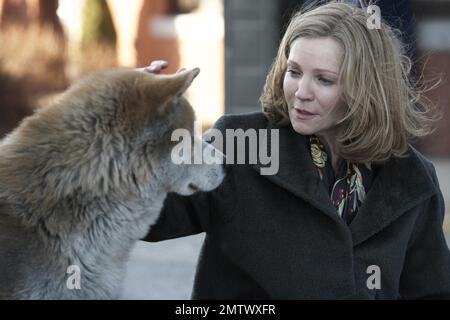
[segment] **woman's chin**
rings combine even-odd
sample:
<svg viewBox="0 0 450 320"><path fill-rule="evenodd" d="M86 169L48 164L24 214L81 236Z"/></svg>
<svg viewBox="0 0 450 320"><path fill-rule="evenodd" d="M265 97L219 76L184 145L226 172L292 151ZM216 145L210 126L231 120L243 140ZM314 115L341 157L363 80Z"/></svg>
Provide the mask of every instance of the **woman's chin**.
<svg viewBox="0 0 450 320"><path fill-rule="evenodd" d="M302 135L311 135L315 133L315 131L314 129L307 126L303 123L300 123L296 121L292 121L291 119L291 124L295 132L296 132Z"/></svg>

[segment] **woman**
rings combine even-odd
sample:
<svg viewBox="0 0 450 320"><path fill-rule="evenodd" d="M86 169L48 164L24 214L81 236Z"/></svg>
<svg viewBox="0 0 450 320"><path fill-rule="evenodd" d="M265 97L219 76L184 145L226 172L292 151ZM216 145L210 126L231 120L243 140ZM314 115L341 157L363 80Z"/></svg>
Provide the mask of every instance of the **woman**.
<svg viewBox="0 0 450 320"><path fill-rule="evenodd" d="M444 203L433 165L408 143L414 138L429 134L432 121L428 107L409 81L410 61L405 56L394 32L384 23L380 29L367 29L365 11L342 3L330 3L305 12L300 12L293 17L283 38L261 97L262 113L223 116L214 127L225 134L225 129L279 129L279 171L273 175L260 175L261 164L226 165L227 175L220 188L208 193L200 192L190 197L169 194L160 218L144 240L156 241L207 232L199 259L192 297L196 299L396 299L437 298L450 297L450 253L443 234ZM167 65L155 62L147 71L157 73Z"/></svg>

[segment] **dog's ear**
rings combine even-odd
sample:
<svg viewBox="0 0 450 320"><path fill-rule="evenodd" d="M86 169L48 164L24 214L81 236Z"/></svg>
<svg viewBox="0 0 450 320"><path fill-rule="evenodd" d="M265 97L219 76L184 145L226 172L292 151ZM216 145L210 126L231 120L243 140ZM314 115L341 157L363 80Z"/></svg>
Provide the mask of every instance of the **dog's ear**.
<svg viewBox="0 0 450 320"><path fill-rule="evenodd" d="M199 74L200 70L199 68L195 68L190 70L184 70L174 74L166 75L157 75L149 74L148 82L144 86L142 89L146 91L150 99L156 99L161 107L169 106L169 102L179 99L186 91L192 83L196 76Z"/></svg>
<svg viewBox="0 0 450 320"><path fill-rule="evenodd" d="M161 79L164 83L165 92L164 96L170 96L176 98L178 98L183 95L185 91L189 88L193 81L200 72L200 68L195 68L191 70L184 70L174 74L167 76L161 76Z"/></svg>

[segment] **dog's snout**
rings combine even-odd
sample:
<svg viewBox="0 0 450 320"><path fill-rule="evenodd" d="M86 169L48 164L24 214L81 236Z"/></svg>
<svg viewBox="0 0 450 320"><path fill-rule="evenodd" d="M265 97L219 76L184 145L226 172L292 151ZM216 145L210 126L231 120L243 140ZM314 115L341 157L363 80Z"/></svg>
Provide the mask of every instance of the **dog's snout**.
<svg viewBox="0 0 450 320"><path fill-rule="evenodd" d="M211 155L214 159L215 160L214 163L221 164L225 163L225 161L226 157L224 153L213 145L202 140L203 152L205 154Z"/></svg>
<svg viewBox="0 0 450 320"><path fill-rule="evenodd" d="M212 146L212 148L214 148L215 155L216 157L221 159L222 160L221 163L224 163L226 158L225 154L223 153L218 149Z"/></svg>
<svg viewBox="0 0 450 320"><path fill-rule="evenodd" d="M188 187L194 192L196 192L200 191L200 188L194 184L193 183L189 183Z"/></svg>

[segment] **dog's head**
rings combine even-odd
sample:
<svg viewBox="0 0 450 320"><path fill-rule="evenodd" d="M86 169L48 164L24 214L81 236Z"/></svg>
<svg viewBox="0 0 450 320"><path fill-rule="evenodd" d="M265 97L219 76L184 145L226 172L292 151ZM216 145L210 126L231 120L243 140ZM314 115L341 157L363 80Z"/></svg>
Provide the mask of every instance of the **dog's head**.
<svg viewBox="0 0 450 320"><path fill-rule="evenodd" d="M17 165L23 175L23 180L1 172L2 178L10 180L7 185L23 192L25 180L27 187L34 188L33 194L53 193L57 196L66 196L76 190L94 195L117 194L124 197L148 197L158 191L180 193L188 196L198 190L207 191L217 188L224 176L221 164L176 164L172 158L172 150L180 142L170 139L175 129L185 129L192 133L195 118L193 109L183 95L199 72L198 68L170 75L156 75L132 69L118 69L89 76L73 85L52 104L26 119L21 125L2 145L2 153L10 155L10 165ZM2 166L8 165L7 159L3 157ZM216 157L223 156L217 151ZM212 148L203 143L203 147Z"/></svg>

